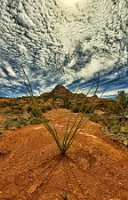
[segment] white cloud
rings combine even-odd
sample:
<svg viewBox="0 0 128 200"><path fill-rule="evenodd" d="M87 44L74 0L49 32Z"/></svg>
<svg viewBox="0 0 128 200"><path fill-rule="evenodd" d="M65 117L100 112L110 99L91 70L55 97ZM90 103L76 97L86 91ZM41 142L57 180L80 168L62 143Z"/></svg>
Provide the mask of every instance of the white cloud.
<svg viewBox="0 0 128 200"><path fill-rule="evenodd" d="M31 81L35 81L34 73L37 73L37 79L44 89L48 82L53 85L60 79L66 84L70 84L75 80L79 78L90 78L98 71L112 69L119 56L122 63L125 64L127 60L127 50L126 46L127 42L127 28L126 26L128 18L127 11L126 0L120 0L118 4L116 1L115 5L112 0L79 0L65 1L65 6L62 6L62 0L52 0L44 1L36 0L34 3L32 0L20 1L0 0L0 62L4 63L2 69L5 67L9 74L13 79L16 75L13 67L20 71L20 65L25 66L29 77L31 77ZM82 68L76 73L72 68L77 62L77 58L73 53L76 46L80 41L83 46L83 51L88 50L92 53L91 61ZM70 56L70 60L67 66L63 66L63 59L66 53ZM1 70L2 77L6 80L5 72ZM63 76L60 68L63 68L65 74ZM60 73L57 72L59 67ZM122 24L123 29L120 28Z"/></svg>
<svg viewBox="0 0 128 200"><path fill-rule="evenodd" d="M113 67L113 66L117 60L118 59L110 58L102 57L100 58L95 58L91 60L91 63L90 63L78 73L79 78L80 77L89 79L90 78L93 76L94 76L94 74L103 70L107 70L112 67Z"/></svg>
<svg viewBox="0 0 128 200"><path fill-rule="evenodd" d="M3 69L0 68L0 78L2 78L5 80L7 79L4 79L5 78L7 78L7 76L5 72L4 73Z"/></svg>
<svg viewBox="0 0 128 200"><path fill-rule="evenodd" d="M12 66L10 66L10 64L6 61L1 62L3 63L3 69L4 67L7 71L9 76L14 77L16 76L15 72L12 68Z"/></svg>
<svg viewBox="0 0 128 200"><path fill-rule="evenodd" d="M118 91L122 91L123 90L127 93L128 93L128 88L126 89L122 88L122 89L117 89L104 92L103 96L101 97L107 97L116 96L118 93ZM99 93L98 96L100 97L102 94L103 93Z"/></svg>

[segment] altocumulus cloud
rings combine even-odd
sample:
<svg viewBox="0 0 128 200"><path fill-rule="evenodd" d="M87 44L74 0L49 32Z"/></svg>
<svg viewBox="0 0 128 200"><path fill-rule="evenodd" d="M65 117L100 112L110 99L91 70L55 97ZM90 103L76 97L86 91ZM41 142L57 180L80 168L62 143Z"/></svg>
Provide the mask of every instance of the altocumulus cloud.
<svg viewBox="0 0 128 200"><path fill-rule="evenodd" d="M11 96L26 95L23 77L22 67L24 68L31 82L35 94L38 94L38 89L42 92L50 90L57 84L62 84L68 87L74 91L85 92L92 84L99 73L100 75L100 83L98 92L99 96L106 87L106 96L112 95L116 94L117 90L126 89L127 92L128 84L128 29L127 25L128 17L128 7L127 0L77 0L71 1L63 0L35 0L1 0L0 3L0 89L0 96ZM93 87L95 88L95 83Z"/></svg>

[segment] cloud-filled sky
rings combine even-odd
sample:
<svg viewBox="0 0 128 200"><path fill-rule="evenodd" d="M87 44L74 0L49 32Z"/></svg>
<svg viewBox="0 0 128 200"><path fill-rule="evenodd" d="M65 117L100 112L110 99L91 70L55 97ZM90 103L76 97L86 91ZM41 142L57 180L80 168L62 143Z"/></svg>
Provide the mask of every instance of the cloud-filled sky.
<svg viewBox="0 0 128 200"><path fill-rule="evenodd" d="M61 84L69 88L74 92L82 92L86 94L90 89L90 95L94 93L98 81L99 83L99 87L97 93L100 96L103 92L105 97L110 97L116 94L118 90L125 90L128 94L128 5L127 0L35 0L0 0L0 96L19 96L26 95L25 77L22 69L24 69L31 83L35 95L48 91L55 87L56 84Z"/></svg>

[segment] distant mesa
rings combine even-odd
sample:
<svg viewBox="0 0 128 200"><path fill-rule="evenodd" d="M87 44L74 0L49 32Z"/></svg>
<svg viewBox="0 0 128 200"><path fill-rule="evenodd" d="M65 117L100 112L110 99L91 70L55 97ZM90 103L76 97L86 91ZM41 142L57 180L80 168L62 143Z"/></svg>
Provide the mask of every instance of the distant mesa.
<svg viewBox="0 0 128 200"><path fill-rule="evenodd" d="M62 95L65 96L73 94L67 89L63 86L61 85L57 85L51 92L51 94L56 95Z"/></svg>
<svg viewBox="0 0 128 200"><path fill-rule="evenodd" d="M89 104L98 108L100 108L112 103L112 100L110 99L106 99L98 98L98 97L95 93L93 96L89 97L86 95L82 93L74 93L69 90L63 86L62 85L58 85L50 92L44 93L37 97L42 104L43 105L45 105L53 107L59 108L63 107L68 108L72 105L72 106L76 104L78 105L83 104ZM9 101L13 100L13 98L11 99L3 98L5 99L0 98L0 102L5 101ZM27 96L29 97L19 97L18 99L24 100L26 101L31 97Z"/></svg>

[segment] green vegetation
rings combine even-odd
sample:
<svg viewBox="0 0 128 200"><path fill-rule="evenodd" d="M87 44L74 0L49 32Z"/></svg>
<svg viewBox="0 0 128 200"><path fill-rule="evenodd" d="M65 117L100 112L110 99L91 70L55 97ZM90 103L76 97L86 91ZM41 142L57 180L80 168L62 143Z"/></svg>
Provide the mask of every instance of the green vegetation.
<svg viewBox="0 0 128 200"><path fill-rule="evenodd" d="M106 134L112 138L112 139L120 142L127 146L128 146L128 99L126 96L125 91L119 91L118 94L117 98L110 103L108 105L104 106L103 112L102 114L98 114L95 112L90 115L90 119L95 122L97 123L101 123L103 125L102 132Z"/></svg>
<svg viewBox="0 0 128 200"><path fill-rule="evenodd" d="M127 108L128 104L128 98L126 96L125 91L119 91L118 94L116 101L117 101L118 105L124 109L125 109L126 106Z"/></svg>
<svg viewBox="0 0 128 200"><path fill-rule="evenodd" d="M118 113L120 114L114 113L114 114L109 112L105 114L103 122L104 122L105 126L102 131L108 135L110 135L112 139L117 140L126 145L128 145L128 116L125 116L124 113Z"/></svg>
<svg viewBox="0 0 128 200"><path fill-rule="evenodd" d="M123 112L125 112L128 107L128 99L125 93L125 91L120 91L119 90L118 95L115 101L114 101L109 105L107 106L108 110L108 112L114 113L117 114L123 114Z"/></svg>
<svg viewBox="0 0 128 200"><path fill-rule="evenodd" d="M78 104L74 105L73 109L71 110L75 113L79 113L80 112L84 113L89 114L94 112L94 107L92 105L88 104L79 104L77 105Z"/></svg>
<svg viewBox="0 0 128 200"><path fill-rule="evenodd" d="M5 121L0 123L0 132L4 132L6 130L11 130L9 129L14 130L16 130L14 129L20 128L24 126L32 123L32 120L30 119L26 119L22 117L16 117L14 118L9 118Z"/></svg>
<svg viewBox="0 0 128 200"><path fill-rule="evenodd" d="M112 101L104 110L104 114L100 116L95 113L92 115L91 116L91 120L95 121L95 122L104 124L104 126L102 129L103 133L107 134L108 135L114 140L116 140L128 146L128 100L124 91L120 91L119 93L118 91L118 95L115 101Z"/></svg>
<svg viewBox="0 0 128 200"><path fill-rule="evenodd" d="M70 109L71 109L71 102L68 98L64 98L64 103L63 108Z"/></svg>

